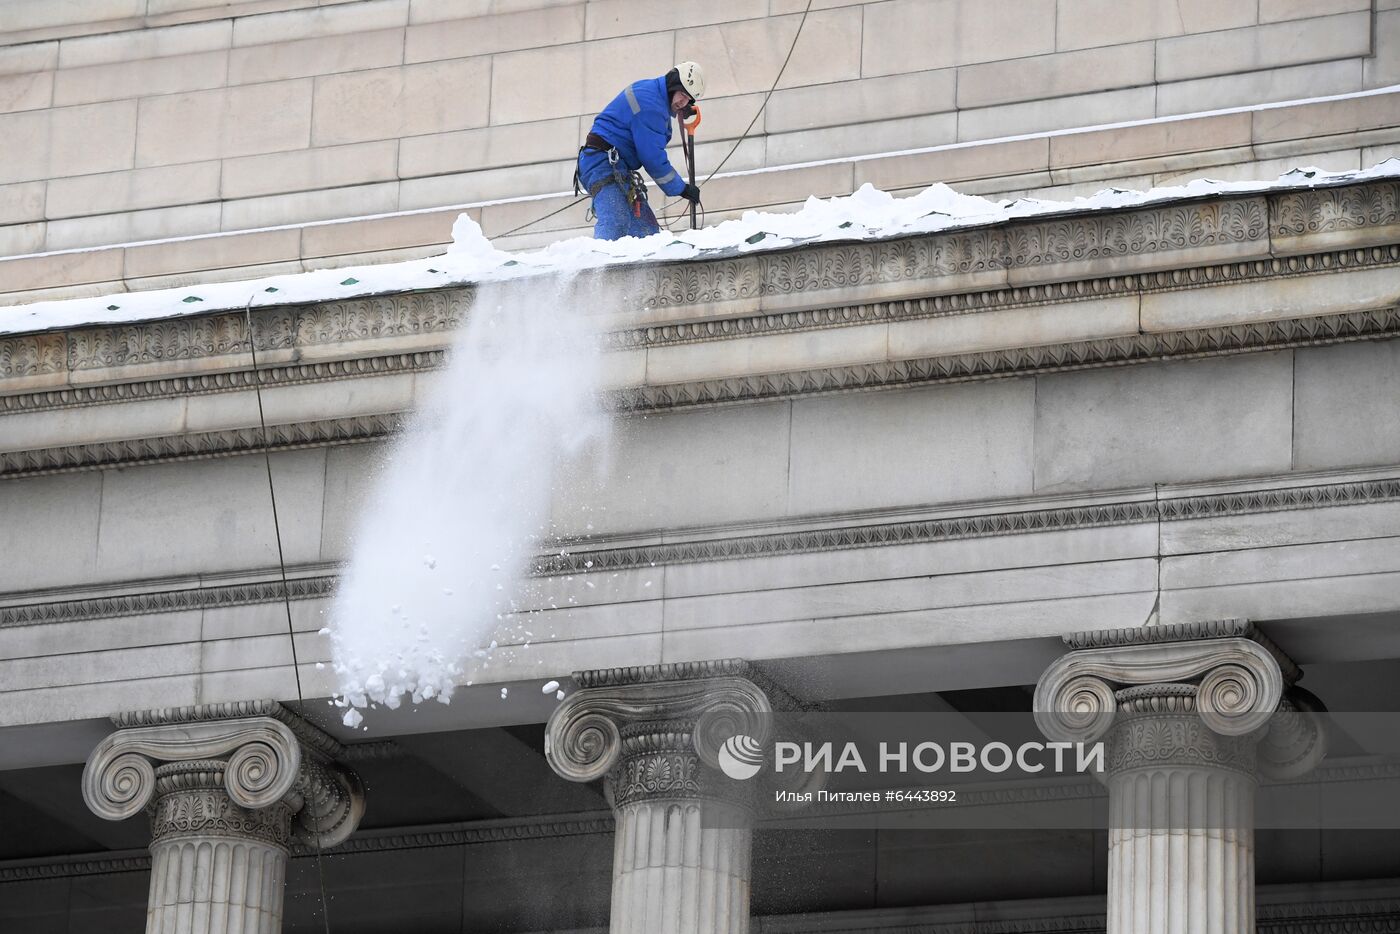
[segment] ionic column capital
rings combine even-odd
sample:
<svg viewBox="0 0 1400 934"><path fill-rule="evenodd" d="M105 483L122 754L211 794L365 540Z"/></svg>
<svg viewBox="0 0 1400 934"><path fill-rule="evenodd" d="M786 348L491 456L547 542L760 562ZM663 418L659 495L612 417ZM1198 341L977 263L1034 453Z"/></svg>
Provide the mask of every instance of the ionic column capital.
<svg viewBox="0 0 1400 934"><path fill-rule="evenodd" d="M364 807L363 791L355 774L334 761L341 744L273 701L164 709L127 713L112 717L117 729L99 744L89 756L82 778L83 799L92 812L106 820L122 820L151 807L155 799L185 793L195 796L226 795L229 805L259 817L218 823L234 835L245 829L270 841L287 836L326 847L341 843L357 826ZM266 812L296 818L286 832L259 831ZM157 813L152 833L161 835Z"/></svg>
<svg viewBox="0 0 1400 934"><path fill-rule="evenodd" d="M1298 668L1246 620L1225 620L1207 623L1078 633L1064 639L1071 650L1048 668L1037 685L1033 704L1038 725L1051 739L1090 743L1106 733L1118 708L1117 691L1147 685L1193 685L1193 708L1212 731L1229 737L1248 734L1267 724L1280 708L1285 692L1299 676Z"/></svg>
<svg viewBox="0 0 1400 934"><path fill-rule="evenodd" d="M721 746L732 737L743 734L763 745L771 733L771 686L760 686L760 677L742 659L576 672L573 679L582 687L556 708L546 726L545 749L547 759L558 775L575 782L591 781L611 773L616 785L639 792L643 787L619 774L621 762L641 756L659 757L658 762L675 764L664 775L645 776L661 792L691 796L698 792L699 776L685 758L692 756L707 768L718 769Z"/></svg>

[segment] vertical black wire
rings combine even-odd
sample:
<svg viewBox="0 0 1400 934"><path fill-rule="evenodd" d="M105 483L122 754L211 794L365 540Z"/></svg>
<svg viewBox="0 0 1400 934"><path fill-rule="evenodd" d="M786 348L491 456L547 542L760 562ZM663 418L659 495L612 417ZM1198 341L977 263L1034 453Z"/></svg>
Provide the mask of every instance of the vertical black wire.
<svg viewBox="0 0 1400 934"><path fill-rule="evenodd" d="M751 121L729 151L716 167L706 178L703 184L708 184L736 152L740 144L745 140L755 124L758 118L764 111L769 101L784 73L790 61L810 11L812 0L808 0L792 42L778 73Z"/></svg>
<svg viewBox="0 0 1400 934"><path fill-rule="evenodd" d="M252 367L251 375L257 403L266 475L276 539L281 588L292 659L292 665L300 711L305 712L305 702L300 675L294 628L291 611L289 586L270 458L270 445L261 392L261 372L258 366L251 317L251 296L245 307L245 324ZM319 826L319 818L314 809L310 812L324 928L325 934L330 934L329 910Z"/></svg>

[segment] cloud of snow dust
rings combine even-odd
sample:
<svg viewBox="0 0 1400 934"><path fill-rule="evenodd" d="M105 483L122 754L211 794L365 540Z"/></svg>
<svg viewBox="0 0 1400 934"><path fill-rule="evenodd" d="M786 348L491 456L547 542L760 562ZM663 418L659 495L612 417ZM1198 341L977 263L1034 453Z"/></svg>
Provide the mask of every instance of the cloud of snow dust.
<svg viewBox="0 0 1400 934"><path fill-rule="evenodd" d="M364 508L351 559L334 602L329 633L346 725L359 725L359 708L374 702L397 708L403 699L448 701L470 658L487 654L542 538L548 536L551 497L561 463L607 435L608 418L597 405L602 356L587 321L603 301L620 302L620 286L563 277L534 277L482 286L447 361L398 440Z"/></svg>

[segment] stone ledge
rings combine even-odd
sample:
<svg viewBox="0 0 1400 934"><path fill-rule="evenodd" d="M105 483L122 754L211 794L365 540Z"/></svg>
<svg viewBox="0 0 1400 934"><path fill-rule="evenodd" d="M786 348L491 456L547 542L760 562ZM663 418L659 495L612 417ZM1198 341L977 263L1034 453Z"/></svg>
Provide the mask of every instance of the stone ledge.
<svg viewBox="0 0 1400 934"><path fill-rule="evenodd" d="M803 246L767 253L642 267L636 302L648 309L640 315L599 321L623 332L610 338L613 349L889 320L1071 301L1086 297L1212 286L1225 282L1395 264L1400 255L1400 182L1386 181L1254 196L1227 196L1134 209L1029 219L992 226L880 241ZM241 314L226 313L0 338L0 395L195 375L210 376L247 367L248 334ZM469 309L475 291L469 287L259 310L253 325L261 363L275 366L439 350ZM1322 247L1333 255L1304 252Z"/></svg>
<svg viewBox="0 0 1400 934"><path fill-rule="evenodd" d="M242 317L235 314L0 338L0 414L45 411L102 404L247 391L256 385L266 388L428 371L440 367L448 330L459 325L472 296L470 290L450 290L439 293L384 297L258 312L254 330L298 335L289 348L268 337L258 337L260 368L255 380L247 352L234 349L247 343ZM1121 297L1182 293L1228 285L1366 269L1386 269L1400 263L1400 244L1387 246L1051 284L939 295L912 300L876 301L779 314L760 314L610 332L604 340L611 351L643 350L888 323L894 324L1043 307L1068 307ZM1272 312L1227 310L1190 323L1229 326L1280 318ZM328 307L343 327L327 332L318 325ZM1341 308L1356 305L1357 296L1342 296ZM1002 346L1014 343L998 324ZM67 368L74 363L85 372L78 377ZM1201 299L1191 299L1199 319ZM1334 309L1329 305L1314 309L1319 315ZM435 295L447 305L445 317ZM372 340L357 336L366 333L379 335ZM1166 333L1162 326L1145 330Z"/></svg>

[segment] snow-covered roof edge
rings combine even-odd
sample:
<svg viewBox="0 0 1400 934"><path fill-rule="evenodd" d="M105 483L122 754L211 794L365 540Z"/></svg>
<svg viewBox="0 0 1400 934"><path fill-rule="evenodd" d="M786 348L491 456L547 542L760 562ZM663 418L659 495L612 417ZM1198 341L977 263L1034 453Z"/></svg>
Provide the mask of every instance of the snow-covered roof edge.
<svg viewBox="0 0 1400 934"><path fill-rule="evenodd" d="M1024 218L1076 215L1243 194L1273 193L1333 187L1381 179L1400 179L1400 159L1389 159L1371 168L1352 172L1328 172L1314 168L1297 168L1273 180L1225 182L1206 179L1144 191L1107 188L1092 196L1065 201L1026 199L996 201L962 194L941 183L901 199L866 184L850 196L808 200L801 210L787 214L749 211L740 218L704 228L608 242L577 236L537 250L510 253L496 249L467 214L458 218L448 253L427 259L272 276L246 280L34 303L0 311L0 336L154 320L255 307L283 306L450 287L639 263L696 261L785 249L805 244L876 240L989 226Z"/></svg>

